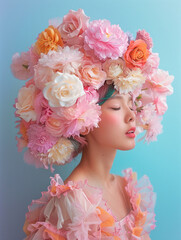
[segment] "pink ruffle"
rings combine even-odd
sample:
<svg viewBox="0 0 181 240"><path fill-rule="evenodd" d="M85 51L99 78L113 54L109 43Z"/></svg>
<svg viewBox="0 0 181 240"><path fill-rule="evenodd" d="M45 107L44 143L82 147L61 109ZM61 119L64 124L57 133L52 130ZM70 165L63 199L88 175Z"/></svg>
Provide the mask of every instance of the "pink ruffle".
<svg viewBox="0 0 181 240"><path fill-rule="evenodd" d="M127 183L125 189L129 197L132 208L131 212L119 222L113 215L110 208L107 206L107 202L102 197L102 191L98 188L88 185L87 180L83 181L75 182L70 181L64 185L63 181L58 174L51 178L51 182L47 192L42 192L42 197L37 200L33 200L30 206L28 207L29 211L26 215L26 220L24 230L27 235L26 240L33 240L37 239L41 240L54 240L59 239L54 236L62 236L60 239L71 240L75 239L84 240L96 240L100 239L109 240L117 239L126 240L141 240L141 236L147 233L149 234L151 230L155 228L155 219L154 208L156 196L153 192L153 188L147 176L143 176L138 182L135 174L130 168L123 171L123 175ZM114 224L109 226L104 227L102 223L111 216L114 220ZM137 215L141 212L145 216L146 216L144 224L138 221ZM100 214L100 208L106 211L107 213L101 221ZM143 228L139 237L134 227L140 227Z"/></svg>
<svg viewBox="0 0 181 240"><path fill-rule="evenodd" d="M129 230L132 237L128 239L135 240L133 239L141 240L141 236L145 234L148 234L156 227L155 222L155 215L154 210L156 198L156 193L153 192L153 188L148 177L148 176L145 175L137 181L137 173L133 172L131 168L129 168L125 170L124 169L123 173L125 180L126 178L127 184L125 188L129 197L133 208L130 214L130 217L126 219L126 223L129 229ZM143 229L140 237L134 235L132 231L135 226L136 217L137 215L140 211L146 216L146 220L144 224L144 225L137 226L144 228ZM140 202L138 206L138 203L138 199L140 199Z"/></svg>

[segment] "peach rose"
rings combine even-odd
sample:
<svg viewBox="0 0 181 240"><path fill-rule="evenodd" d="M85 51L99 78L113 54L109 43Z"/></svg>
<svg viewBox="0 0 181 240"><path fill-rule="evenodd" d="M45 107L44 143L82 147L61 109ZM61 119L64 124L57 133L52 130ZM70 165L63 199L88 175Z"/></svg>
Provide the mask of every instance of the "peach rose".
<svg viewBox="0 0 181 240"><path fill-rule="evenodd" d="M63 46L63 42L61 38L61 36L58 30L51 25L47 28L41 33L39 34L37 42L35 44L35 49L39 55L41 53L47 54L50 50L57 50L58 46Z"/></svg>
<svg viewBox="0 0 181 240"><path fill-rule="evenodd" d="M103 67L104 70L107 74L107 79L114 79L119 77L120 76L124 75L125 67L125 62L120 58L116 60L109 59L104 62Z"/></svg>
<svg viewBox="0 0 181 240"><path fill-rule="evenodd" d="M45 125L46 127L46 131L50 133L53 136L57 137L61 137L63 132L62 119L61 121L60 117L55 114L52 114L51 116L47 118Z"/></svg>
<svg viewBox="0 0 181 240"><path fill-rule="evenodd" d="M103 70L102 72L101 64L87 64L82 67L81 72L83 82L87 84L92 86L93 88L97 89L101 87L104 83L106 79L106 74Z"/></svg>
<svg viewBox="0 0 181 240"><path fill-rule="evenodd" d="M126 66L130 68L131 69L140 68L142 69L146 62L149 55L150 55L150 51L147 49L147 45L143 40L139 39L138 40L132 41L130 43L127 50L124 55L125 63L126 61Z"/></svg>
<svg viewBox="0 0 181 240"><path fill-rule="evenodd" d="M34 100L36 95L36 88L33 84L27 87L22 87L19 92L18 95L18 99L15 106L16 106L16 114L17 114L23 119L27 122L31 121L29 120L35 121L36 119L36 112L35 112L33 104L34 104Z"/></svg>

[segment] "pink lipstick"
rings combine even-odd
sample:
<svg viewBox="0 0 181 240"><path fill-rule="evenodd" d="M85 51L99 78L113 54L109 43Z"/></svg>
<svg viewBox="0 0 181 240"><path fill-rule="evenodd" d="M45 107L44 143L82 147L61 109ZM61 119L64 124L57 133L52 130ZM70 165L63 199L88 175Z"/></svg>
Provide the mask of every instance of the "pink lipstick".
<svg viewBox="0 0 181 240"><path fill-rule="evenodd" d="M135 132L136 128L134 127L133 127L126 132L126 136L130 137L131 138L135 138Z"/></svg>

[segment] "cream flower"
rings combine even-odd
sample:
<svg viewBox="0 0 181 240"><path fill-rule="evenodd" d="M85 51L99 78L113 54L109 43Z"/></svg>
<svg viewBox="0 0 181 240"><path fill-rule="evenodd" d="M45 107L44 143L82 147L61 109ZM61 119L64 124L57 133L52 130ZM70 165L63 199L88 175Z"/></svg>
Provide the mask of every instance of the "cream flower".
<svg viewBox="0 0 181 240"><path fill-rule="evenodd" d="M27 122L31 121L29 120L35 121L36 119L36 113L33 106L35 97L36 95L36 87L32 84L27 87L22 87L19 92L18 95L18 97L16 105L16 114L19 114L21 118L25 120Z"/></svg>
<svg viewBox="0 0 181 240"><path fill-rule="evenodd" d="M50 160L52 164L57 164L59 165L64 164L71 159L72 155L74 151L74 146L71 141L65 138L60 138L56 144L50 149L48 151L48 156L49 162Z"/></svg>
<svg viewBox="0 0 181 240"><path fill-rule="evenodd" d="M123 60L119 58L120 59L114 60L110 59L106 60L104 64L103 65L104 72L105 70L107 74L107 79L114 79L119 77L119 76L124 74L125 64Z"/></svg>
<svg viewBox="0 0 181 240"><path fill-rule="evenodd" d="M137 88L141 87L141 85L145 82L145 78L142 74L141 70L139 69L135 69L137 70L132 70L128 71L126 76L121 76L115 79L113 79L115 89L121 94L121 93L125 93L125 94L136 89Z"/></svg>
<svg viewBox="0 0 181 240"><path fill-rule="evenodd" d="M75 104L76 100L80 97L85 94L83 87L83 85L80 79L74 75L66 73L63 73L57 72L53 81L47 83L45 89L44 87L43 94L44 96L49 102L50 107L61 107L59 106L65 107L69 107Z"/></svg>

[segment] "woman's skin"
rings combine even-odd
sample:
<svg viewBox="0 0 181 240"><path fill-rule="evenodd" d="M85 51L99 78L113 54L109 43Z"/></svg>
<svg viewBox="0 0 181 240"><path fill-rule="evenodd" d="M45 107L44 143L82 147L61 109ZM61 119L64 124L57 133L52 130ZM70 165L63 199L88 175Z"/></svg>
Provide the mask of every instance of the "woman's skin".
<svg viewBox="0 0 181 240"><path fill-rule="evenodd" d="M119 220L125 217L131 210L131 206L130 201L124 189L126 183L123 177L110 174L110 172L116 153L117 149L122 150L132 150L135 146L135 139L127 136L126 133L131 128L136 126L135 120L135 115L132 109L132 99L130 94L119 94L116 90L111 98L107 99L101 107L102 112L101 115L101 120L99 123L99 127L88 133L82 133L87 140L88 144L83 150L81 160L78 166L73 171L69 177L65 180L65 184L70 181L88 180L88 184L102 189L103 199L107 201L107 205L111 210L113 215ZM147 240L150 239L148 235L141 239Z"/></svg>

